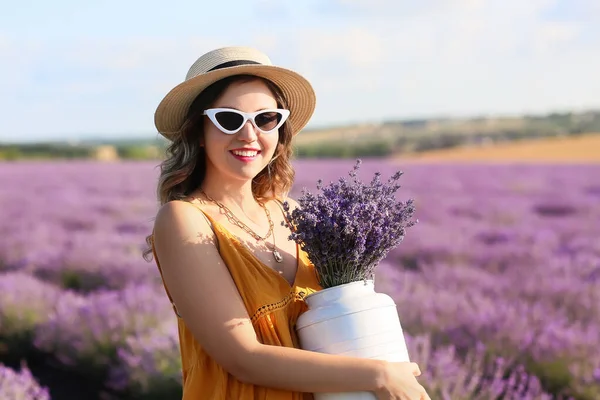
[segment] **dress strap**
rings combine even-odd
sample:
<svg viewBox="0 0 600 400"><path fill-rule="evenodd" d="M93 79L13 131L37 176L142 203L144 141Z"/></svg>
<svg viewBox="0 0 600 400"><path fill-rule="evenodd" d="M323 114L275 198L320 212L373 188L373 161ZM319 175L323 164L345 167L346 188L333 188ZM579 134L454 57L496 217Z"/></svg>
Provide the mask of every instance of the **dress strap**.
<svg viewBox="0 0 600 400"><path fill-rule="evenodd" d="M219 252L219 240L213 223L209 216L199 207L193 203L187 202L191 205L198 209L204 217L213 232L215 239L215 244ZM154 229L150 238L151 240L151 247L154 259L157 266L162 279L163 278L162 269L159 262L154 243ZM168 289L164 283L164 278L163 283L168 298L172 305L173 309L175 313L178 318L183 318L178 311Z"/></svg>
<svg viewBox="0 0 600 400"><path fill-rule="evenodd" d="M215 240L215 244L217 248L218 251L220 247L219 245L219 241L217 233L216 233L214 225L211 218L206 214L204 210L203 210L195 204L189 202L187 203L193 206L200 211L203 216L207 222L213 232Z"/></svg>

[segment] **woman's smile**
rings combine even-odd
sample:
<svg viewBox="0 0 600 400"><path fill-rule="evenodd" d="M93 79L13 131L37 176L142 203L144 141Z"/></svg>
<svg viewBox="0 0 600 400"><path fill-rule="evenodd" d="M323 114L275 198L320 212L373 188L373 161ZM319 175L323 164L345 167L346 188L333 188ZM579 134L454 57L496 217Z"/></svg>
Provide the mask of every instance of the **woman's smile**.
<svg viewBox="0 0 600 400"><path fill-rule="evenodd" d="M260 155L261 151L257 149L235 149L230 151L230 152L234 158L242 162L248 163L253 161Z"/></svg>

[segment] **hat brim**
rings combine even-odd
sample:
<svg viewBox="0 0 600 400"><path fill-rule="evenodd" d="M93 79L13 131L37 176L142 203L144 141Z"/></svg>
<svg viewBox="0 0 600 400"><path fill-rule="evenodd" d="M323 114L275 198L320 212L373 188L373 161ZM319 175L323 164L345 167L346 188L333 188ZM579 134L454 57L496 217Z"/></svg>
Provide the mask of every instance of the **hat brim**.
<svg viewBox="0 0 600 400"><path fill-rule="evenodd" d="M290 124L294 135L300 132L306 125L312 116L316 105L316 96L311 84L303 77L294 71L271 65L259 65L254 64L236 66L215 70L192 78L176 86L165 96L156 109L154 119L157 130L169 140L179 133L190 106L197 96L210 85L224 78L235 75L247 74L264 78L272 82L280 88L288 103L290 114L287 122Z"/></svg>

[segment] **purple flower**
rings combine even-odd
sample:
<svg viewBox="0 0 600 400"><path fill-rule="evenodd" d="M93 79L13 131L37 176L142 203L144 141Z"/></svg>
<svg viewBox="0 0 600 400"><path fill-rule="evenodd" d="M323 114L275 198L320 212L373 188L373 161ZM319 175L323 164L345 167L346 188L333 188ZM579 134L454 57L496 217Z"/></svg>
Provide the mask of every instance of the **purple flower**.
<svg viewBox="0 0 600 400"><path fill-rule="evenodd" d="M420 366L422 374L419 378L432 399L449 400L488 400L492 399L517 400L567 400L562 396L554 397L543 390L539 380L533 375L527 374L522 366L511 367L509 362L499 357L495 358L488 356L486 347L478 342L465 356L459 356L454 346L439 346L434 348L428 335L411 336L405 334L412 360Z"/></svg>
<svg viewBox="0 0 600 400"><path fill-rule="evenodd" d="M124 344L129 336L157 330L168 321L174 323L174 316L169 302L165 302L161 292L152 286L146 285L141 286L133 285L120 291L99 291L85 296L67 291L63 293L47 322L38 326L35 339L35 346L43 351L51 353L65 365L95 372L105 370L116 358L117 349Z"/></svg>
<svg viewBox="0 0 600 400"><path fill-rule="evenodd" d="M61 289L51 284L42 281L30 275L19 272L12 272L0 274L0 337L16 339L30 339L37 326L46 322L53 308L61 293Z"/></svg>
<svg viewBox="0 0 600 400"><path fill-rule="evenodd" d="M50 400L50 395L48 389L39 385L39 384L33 376L27 366L23 363L19 372L7 367L0 363L0 399L13 400Z"/></svg>
<svg viewBox="0 0 600 400"><path fill-rule="evenodd" d="M357 174L362 161L358 160L350 173L351 181L342 178L324 187L320 179L316 188L322 192L316 195L304 190L298 201L300 207L291 211L288 202L284 204L287 216L293 228L290 239L299 243L315 266L320 284L325 288L361 280L372 279L376 267L392 248L398 246L405 236L406 229L416 224L412 219L415 210L413 200L403 202L396 199L395 193L401 187L397 182L403 173L397 171L385 184L381 180L381 174L377 171L369 185L360 181Z"/></svg>
<svg viewBox="0 0 600 400"><path fill-rule="evenodd" d="M124 343L117 348L117 362L111 369L109 375L108 386L116 390L129 392L139 396L161 393L165 399L180 396L182 380L181 369L181 361L179 350L178 329L176 324L170 321L158 329L127 337Z"/></svg>

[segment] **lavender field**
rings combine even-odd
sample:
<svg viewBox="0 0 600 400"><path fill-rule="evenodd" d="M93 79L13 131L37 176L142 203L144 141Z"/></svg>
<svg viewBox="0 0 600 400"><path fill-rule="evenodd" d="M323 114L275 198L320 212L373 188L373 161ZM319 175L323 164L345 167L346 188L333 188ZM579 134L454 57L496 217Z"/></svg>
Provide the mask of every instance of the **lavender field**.
<svg viewBox="0 0 600 400"><path fill-rule="evenodd" d="M416 199L418 225L410 229L404 242L387 257L378 270L377 289L394 297L408 338L411 356L424 372L421 379L433 399L447 400L528 399L600 400L600 170L600 166L538 165L459 165L385 164L381 161L364 161L359 176L369 180L377 170L386 178L398 169L404 171L399 197ZM48 399L99 398L163 399L180 397L180 377L176 323L155 266L141 257L157 206L154 193L158 170L155 163L102 163L80 162L0 163L0 398ZM317 179L334 180L352 170L353 160L341 161L296 161L297 178L293 193L296 198L304 186L314 191Z"/></svg>

